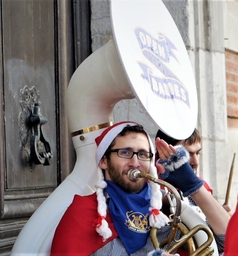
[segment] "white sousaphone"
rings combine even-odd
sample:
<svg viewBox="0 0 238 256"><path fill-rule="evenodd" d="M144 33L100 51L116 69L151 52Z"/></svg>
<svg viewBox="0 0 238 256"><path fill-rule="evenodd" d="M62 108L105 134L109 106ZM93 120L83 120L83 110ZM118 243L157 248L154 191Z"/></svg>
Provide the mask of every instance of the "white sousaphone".
<svg viewBox="0 0 238 256"><path fill-rule="evenodd" d="M107 127L112 123L112 113L114 105L121 100L136 98L148 114L145 118L150 118L167 134L178 139L183 139L189 136L195 127L197 118L197 100L196 87L193 75L193 71L182 39L174 22L161 0L111 0L111 17L113 32L113 39L89 56L77 69L71 78L66 98L69 126L77 156L77 160L73 171L45 201L32 216L20 233L12 250L11 256L28 255L42 255L48 256L55 229L66 209L70 205L75 194L86 195L92 194L95 190L95 184L97 179L96 170L96 162L94 158L96 147L94 139ZM197 240L198 245L206 239L201 234ZM189 223L189 229L197 223ZM185 225L186 220L181 216Z"/></svg>

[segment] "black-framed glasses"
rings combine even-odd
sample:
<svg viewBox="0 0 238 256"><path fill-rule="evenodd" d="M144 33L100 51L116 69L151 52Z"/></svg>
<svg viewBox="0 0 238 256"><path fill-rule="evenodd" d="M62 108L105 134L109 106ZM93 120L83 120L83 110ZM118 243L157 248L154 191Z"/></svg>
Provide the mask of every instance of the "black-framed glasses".
<svg viewBox="0 0 238 256"><path fill-rule="evenodd" d="M124 148L121 148L117 149L112 149L107 151L107 152L112 153L112 152L116 152L118 157L126 159L130 159L136 154L138 159L144 161L150 161L152 159L153 155L153 153L141 150L142 151L135 152L130 149Z"/></svg>

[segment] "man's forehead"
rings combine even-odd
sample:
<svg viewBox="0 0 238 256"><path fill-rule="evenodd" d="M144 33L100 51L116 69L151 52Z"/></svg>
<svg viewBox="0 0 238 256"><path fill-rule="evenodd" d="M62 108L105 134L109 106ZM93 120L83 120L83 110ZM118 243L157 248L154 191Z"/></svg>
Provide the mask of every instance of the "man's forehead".
<svg viewBox="0 0 238 256"><path fill-rule="evenodd" d="M199 142L197 142L190 145L186 144L183 145L187 151L195 153L196 152L200 151L202 148L201 143Z"/></svg>
<svg viewBox="0 0 238 256"><path fill-rule="evenodd" d="M141 133L139 133L131 132L123 136L120 135L115 138L114 143L115 147L117 145L124 145L122 146L129 148L133 148L134 146L138 146L140 145L144 147L142 148L149 148L149 142L147 137L145 134Z"/></svg>

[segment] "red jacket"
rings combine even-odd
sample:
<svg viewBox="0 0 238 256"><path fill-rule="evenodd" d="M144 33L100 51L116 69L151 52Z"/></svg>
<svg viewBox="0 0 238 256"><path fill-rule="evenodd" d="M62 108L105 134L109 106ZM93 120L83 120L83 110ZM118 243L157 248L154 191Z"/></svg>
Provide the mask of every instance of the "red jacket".
<svg viewBox="0 0 238 256"><path fill-rule="evenodd" d="M55 235L53 239L51 250L51 256L87 256L93 253L118 236L111 219L110 214L107 214L106 219L112 232L112 236L104 242L102 241L102 237L97 233L95 227L94 222L97 218L97 203L96 194L93 194L89 196L83 196L75 195L73 202L68 208L62 218L57 228L56 227Z"/></svg>
<svg viewBox="0 0 238 256"><path fill-rule="evenodd" d="M88 256L102 247L106 244L114 239L118 236L113 224L109 213L107 214L106 219L112 232L112 236L103 243L102 238L95 230L94 222L97 218L97 201L96 194L93 194L89 196L83 196L75 195L73 202L68 208L62 218L56 230L52 243L51 252L51 256ZM188 252L179 251L180 255L183 256L188 255ZM82 211L82 206L84 207Z"/></svg>
<svg viewBox="0 0 238 256"><path fill-rule="evenodd" d="M229 222L226 233L224 248L224 256L237 256L238 254L238 206L237 204L235 213L233 214Z"/></svg>
<svg viewBox="0 0 238 256"><path fill-rule="evenodd" d="M204 187L212 194L213 194L213 190L212 189L204 179ZM199 178L200 178L200 177L199 176Z"/></svg>

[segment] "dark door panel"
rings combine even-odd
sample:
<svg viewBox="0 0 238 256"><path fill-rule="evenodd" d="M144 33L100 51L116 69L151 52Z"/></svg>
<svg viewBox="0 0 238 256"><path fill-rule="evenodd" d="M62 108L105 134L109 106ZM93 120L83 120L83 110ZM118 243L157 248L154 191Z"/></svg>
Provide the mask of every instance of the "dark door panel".
<svg viewBox="0 0 238 256"><path fill-rule="evenodd" d="M90 0L0 0L0 55L0 161L0 254L8 255L18 234L30 216L72 170L75 162L74 150L70 134L68 130L65 106L65 95L70 78L76 67L89 55L91 50L90 39Z"/></svg>
<svg viewBox="0 0 238 256"><path fill-rule="evenodd" d="M38 189L36 188L56 187L57 183L57 158L56 135L56 105L55 66L54 33L54 0L43 0L21 1L2 1L2 31L3 65L4 108L5 112L5 133L6 167L5 190L9 190ZM42 133L50 143L53 156L50 165L34 164L31 159L31 152L30 144L31 138L34 134L28 119L34 108L34 103L39 103L41 114L47 119L47 123L42 125ZM41 141L37 141L39 150L45 145L40 145Z"/></svg>

